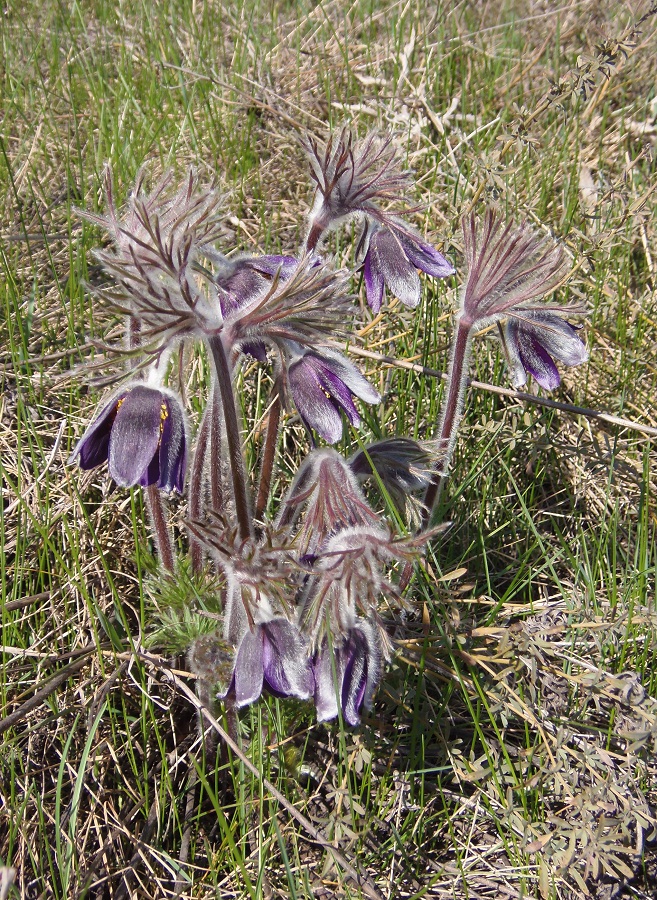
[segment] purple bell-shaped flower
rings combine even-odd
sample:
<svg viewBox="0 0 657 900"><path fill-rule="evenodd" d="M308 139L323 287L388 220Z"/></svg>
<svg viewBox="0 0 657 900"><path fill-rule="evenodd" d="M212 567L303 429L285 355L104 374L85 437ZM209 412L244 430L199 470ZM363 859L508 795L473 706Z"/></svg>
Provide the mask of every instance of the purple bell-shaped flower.
<svg viewBox="0 0 657 900"><path fill-rule="evenodd" d="M365 619L357 619L355 624L349 631L341 646L337 646L335 637L331 647L326 639L314 660L315 690L315 703L318 721L325 721L337 717L340 706L344 720L351 726L357 726L360 722L361 710L371 706L372 697L381 675L381 650L373 627Z"/></svg>
<svg viewBox="0 0 657 900"><path fill-rule="evenodd" d="M363 265L363 273L368 303L374 313L379 313L386 288L408 307L417 307L421 296L421 285L417 268L433 277L444 278L454 274L455 270L446 258L406 226L391 227L374 224Z"/></svg>
<svg viewBox="0 0 657 900"><path fill-rule="evenodd" d="M245 706L256 701L264 689L279 697L295 697L299 699L307 699L312 696L314 682L305 642L297 628L285 618L280 616L256 625L253 630L246 630L239 645L235 659L233 674L227 690L217 696L224 697L233 690L237 707Z"/></svg>
<svg viewBox="0 0 657 900"><path fill-rule="evenodd" d="M306 352L290 364L288 371L288 381L291 395L303 421L329 443L336 443L342 435L343 427L340 411L344 411L352 425L359 425L360 417L353 400L354 395L367 403L379 403L380 396L353 364L337 352L324 348L320 350Z"/></svg>
<svg viewBox="0 0 657 900"><path fill-rule="evenodd" d="M155 485L164 490L182 493L185 476L187 449L184 415L180 402L175 396L167 391L139 383L119 393L103 410L82 436L71 456L72 462L77 456L81 469L92 469L107 461L110 475L118 485L123 487Z"/></svg>
<svg viewBox="0 0 657 900"><path fill-rule="evenodd" d="M547 390L553 390L560 385L560 376L554 360L558 360L567 366L576 366L586 361L588 357L587 348L578 335L578 329L560 316L548 311L528 309L518 309L507 320L502 331L504 348L512 373L513 384L516 388L521 387L527 382L527 374L531 374L541 386Z"/></svg>

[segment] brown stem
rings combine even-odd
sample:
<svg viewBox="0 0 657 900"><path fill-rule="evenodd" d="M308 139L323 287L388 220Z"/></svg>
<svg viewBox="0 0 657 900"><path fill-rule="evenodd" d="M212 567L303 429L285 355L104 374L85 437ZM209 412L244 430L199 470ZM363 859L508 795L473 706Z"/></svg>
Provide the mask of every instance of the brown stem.
<svg viewBox="0 0 657 900"><path fill-rule="evenodd" d="M271 402L267 420L266 432L262 455L261 469L255 508L255 520L261 520L265 512L270 491L277 444L281 412L281 397L279 381L277 379L272 389Z"/></svg>
<svg viewBox="0 0 657 900"><path fill-rule="evenodd" d="M447 473L458 427L460 422L467 377L466 367L469 356L472 326L468 319L459 318L452 353L448 378L447 395L444 402L438 438L438 452L441 456L440 470L435 473L425 495L424 502L425 508L423 518L424 528L430 522L441 484Z"/></svg>
<svg viewBox="0 0 657 900"><path fill-rule="evenodd" d="M252 537L252 521L249 505L241 443L241 439L231 372L221 339L217 334L208 339L216 373L217 383L222 403L229 464L232 477L235 507L241 539Z"/></svg>
<svg viewBox="0 0 657 900"><path fill-rule="evenodd" d="M173 544L167 521L163 500L158 488L154 485L148 485L145 491L146 504L149 511L159 557L164 569L173 574L175 566L175 558Z"/></svg>

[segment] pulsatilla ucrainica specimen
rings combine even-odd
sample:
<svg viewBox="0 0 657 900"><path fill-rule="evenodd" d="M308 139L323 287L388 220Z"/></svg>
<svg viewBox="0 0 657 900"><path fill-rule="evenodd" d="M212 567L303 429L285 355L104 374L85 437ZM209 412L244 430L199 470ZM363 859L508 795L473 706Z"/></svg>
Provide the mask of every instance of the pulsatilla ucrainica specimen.
<svg viewBox="0 0 657 900"><path fill-rule="evenodd" d="M555 360L569 367L584 363L588 354L579 329L569 320L581 307L540 302L566 284L567 270L563 249L552 237L503 219L490 209L474 210L461 221L465 273L453 322L452 348L440 419L426 441L381 432L391 417L381 416L378 441L359 440L346 459L332 447L362 422L361 403L370 406L371 423L385 405L384 381L374 373L363 374L342 350L354 337L354 320L380 312L386 290L411 309L422 304L422 273L438 280L452 277L456 267L418 230L420 208L412 204L413 179L392 136L371 134L361 139L347 126L322 142L314 138L305 142L314 189L300 246L287 253L263 254L251 247L234 252L226 249L228 198L192 170L180 186L166 173L147 193L142 173L123 211L116 208L110 171L105 180L106 213L83 215L108 232L112 245L97 254L111 281L93 296L126 322L126 338L109 350L127 361L117 389L79 440L71 456L86 470L107 462L110 475L120 487L144 486L164 582L176 574L182 553L173 538L160 492L186 492L190 567L200 579L210 568L218 582L223 617L215 631L190 640L188 659L208 701L247 706L263 694L314 701L319 720L341 719L355 727L374 700L376 687L394 650L380 612L405 603L398 573L419 558L425 544L448 526L429 526L438 487L447 473L460 422L474 336L496 325L516 387L531 377L544 389L556 389L560 380ZM238 396L236 386L253 377L272 388L258 427L260 461L255 474L245 471L243 411L254 391ZM304 424L312 446L285 489L274 476L281 454L280 431L297 418ZM354 270L336 268L327 250L330 231L355 223ZM190 359L209 373L203 397L195 397L196 417L183 409L182 391ZM406 520L404 534L381 513L382 498L395 504L397 522ZM362 274L366 305L355 302Z"/></svg>

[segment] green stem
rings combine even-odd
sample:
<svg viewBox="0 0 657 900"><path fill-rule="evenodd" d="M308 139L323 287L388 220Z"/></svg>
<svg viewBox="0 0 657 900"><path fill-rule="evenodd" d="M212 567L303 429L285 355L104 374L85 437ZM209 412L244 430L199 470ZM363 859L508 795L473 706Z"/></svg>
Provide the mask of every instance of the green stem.
<svg viewBox="0 0 657 900"><path fill-rule="evenodd" d="M439 493L441 485L446 477L458 429L462 416L463 402L467 381L467 369L471 340L472 324L469 319L459 318L451 356L447 392L443 406L440 429L437 438L440 470L435 473L425 495L425 510L423 520L424 527L430 522Z"/></svg>

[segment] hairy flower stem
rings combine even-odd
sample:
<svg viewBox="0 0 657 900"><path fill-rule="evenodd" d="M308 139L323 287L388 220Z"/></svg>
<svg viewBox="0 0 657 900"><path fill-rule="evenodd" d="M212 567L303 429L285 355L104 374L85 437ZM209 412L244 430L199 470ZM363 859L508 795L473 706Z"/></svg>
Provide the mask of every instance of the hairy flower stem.
<svg viewBox="0 0 657 900"><path fill-rule="evenodd" d="M272 397L267 420L265 439L263 448L259 482L255 508L255 520L261 520L264 514L269 496L275 459L281 412L281 395L279 382L277 379L272 389Z"/></svg>
<svg viewBox="0 0 657 900"><path fill-rule="evenodd" d="M189 485L189 516L192 521L199 521L203 513L204 471L210 428L210 407L208 404L204 413L199 430ZM195 537L192 531L188 528L192 567L192 571L197 574L201 572L203 561L203 551L201 542Z"/></svg>
<svg viewBox="0 0 657 900"><path fill-rule="evenodd" d="M215 383L210 404L211 427L210 442L210 488L211 506L214 511L221 512L224 505L222 477L222 430L223 418L222 403L220 393Z"/></svg>
<svg viewBox="0 0 657 900"><path fill-rule="evenodd" d="M162 498L158 488L154 485L148 485L145 490L145 497L151 520L157 549L162 565L167 572L173 573L175 568L175 558L173 544L167 521Z"/></svg>
<svg viewBox="0 0 657 900"><path fill-rule="evenodd" d="M423 524L425 528L430 522L439 493L440 486L447 474L462 414L464 396L467 380L467 364L469 359L472 334L472 325L471 320L459 317L455 337L453 342L448 379L447 393L443 404L437 441L437 451L440 469L434 473L431 483L427 489L424 500Z"/></svg>
<svg viewBox="0 0 657 900"><path fill-rule="evenodd" d="M232 375L226 354L220 337L214 334L208 341L214 364L216 376L216 383L222 403L229 464L233 482L235 509L239 527L240 537L244 539L252 536L252 520L249 505L241 443L241 439L232 381Z"/></svg>

